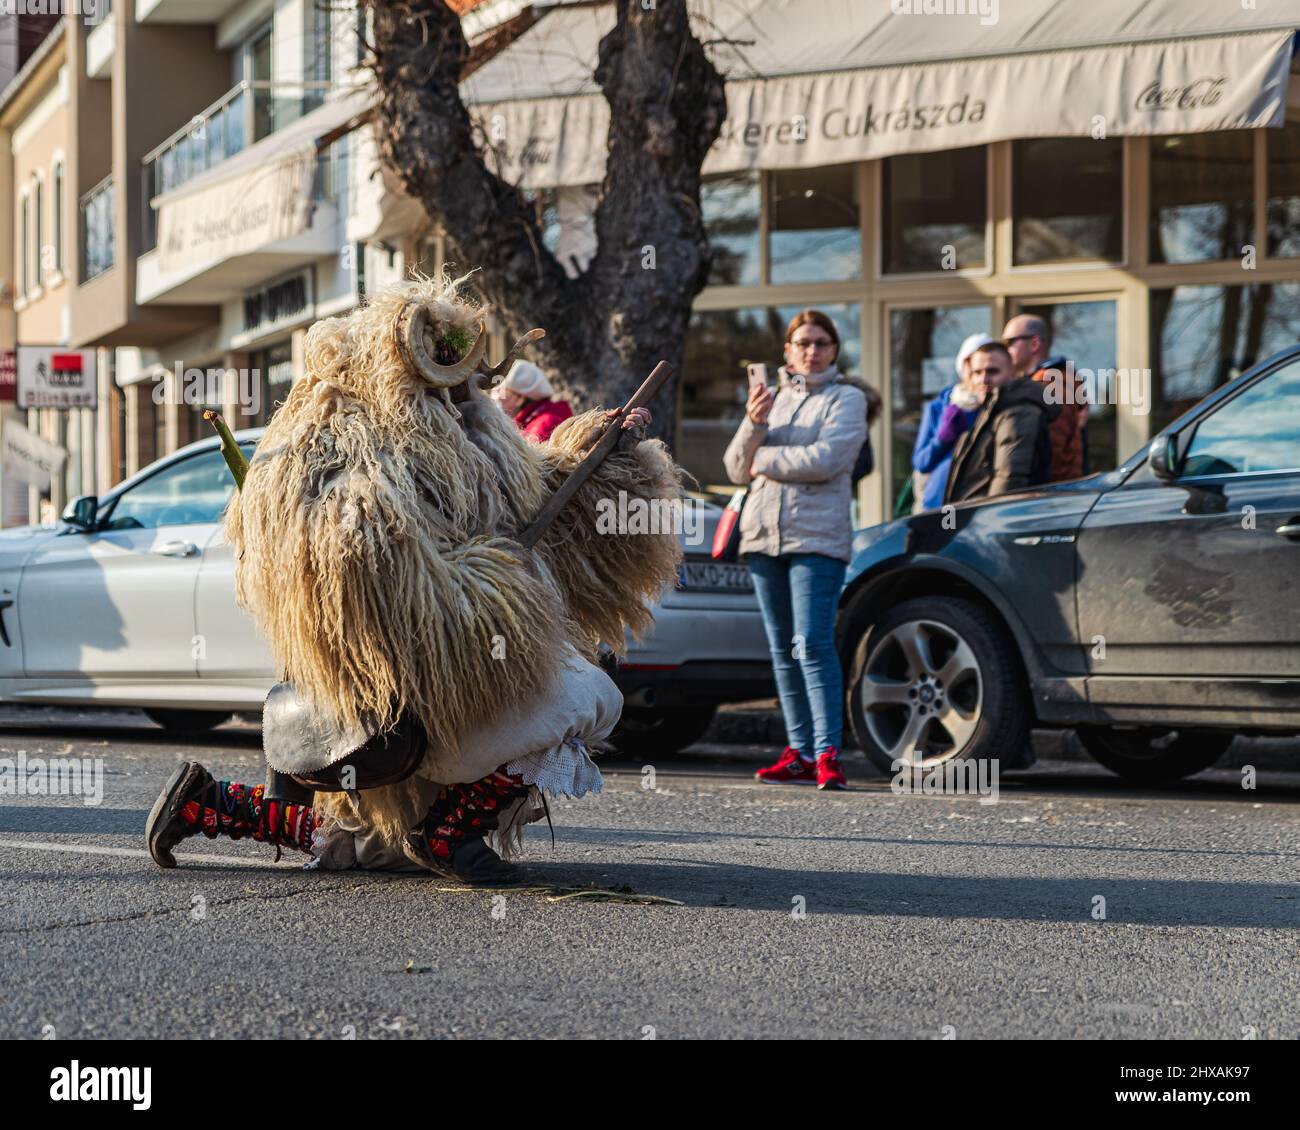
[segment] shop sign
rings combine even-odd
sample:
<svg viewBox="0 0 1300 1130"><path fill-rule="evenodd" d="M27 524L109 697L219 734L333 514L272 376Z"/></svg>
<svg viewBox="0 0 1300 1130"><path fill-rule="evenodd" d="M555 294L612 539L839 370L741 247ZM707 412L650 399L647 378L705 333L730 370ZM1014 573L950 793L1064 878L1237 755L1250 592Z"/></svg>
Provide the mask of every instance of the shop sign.
<svg viewBox="0 0 1300 1130"><path fill-rule="evenodd" d="M73 350L59 347L18 345L16 358L17 404L20 409L42 409L97 408L97 370L95 349Z"/></svg>

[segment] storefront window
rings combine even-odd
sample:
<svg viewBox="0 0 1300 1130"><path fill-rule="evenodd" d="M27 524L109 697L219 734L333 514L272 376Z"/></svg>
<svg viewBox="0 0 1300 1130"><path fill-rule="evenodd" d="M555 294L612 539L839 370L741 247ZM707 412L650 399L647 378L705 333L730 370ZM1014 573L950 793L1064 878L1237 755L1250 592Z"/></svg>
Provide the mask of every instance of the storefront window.
<svg viewBox="0 0 1300 1130"><path fill-rule="evenodd" d="M1102 259L1115 262L1122 258L1123 176L1122 142L1118 139L1099 140L1066 138L1022 140L1014 144L1013 198L1014 232L1013 261L1018 265Z"/></svg>
<svg viewBox="0 0 1300 1130"><path fill-rule="evenodd" d="M291 346L287 341L250 355L250 376L258 382L259 392L259 402L257 412L253 419L241 426L260 426L268 423L275 410L287 396L293 381L293 370Z"/></svg>
<svg viewBox="0 0 1300 1130"><path fill-rule="evenodd" d="M925 405L957 379L955 360L962 341L971 334L990 331L992 314L989 306L973 306L895 310L890 315L890 361L892 449L890 495L895 504L900 503L913 475L911 458ZM913 493L919 494L922 484L917 482Z"/></svg>
<svg viewBox="0 0 1300 1130"><path fill-rule="evenodd" d="M1017 312L1039 316L1047 322L1051 341L1050 357L1062 357L1072 365L1086 392L1088 415L1084 436L1084 473L1113 469L1117 464L1117 402L1131 403L1136 411L1144 411L1150 404L1148 382L1139 374L1120 373L1117 368L1116 303L1112 300L1085 302L1022 304Z"/></svg>
<svg viewBox="0 0 1300 1130"><path fill-rule="evenodd" d="M151 443L152 447L147 456L144 450L145 444L141 441L140 468L168 453L169 449L166 444L166 419L167 407L165 401L158 403L154 402L153 393L156 384L136 385L140 398L141 416L149 420L152 432Z"/></svg>
<svg viewBox="0 0 1300 1130"><path fill-rule="evenodd" d="M759 173L747 171L704 179L701 186L701 199L704 219L713 254L708 285L753 285L759 283L761 185Z"/></svg>
<svg viewBox="0 0 1300 1130"><path fill-rule="evenodd" d="M882 173L882 262L885 273L924 272L985 267L986 263L987 178L986 148L980 146L926 154L896 156L885 160Z"/></svg>
<svg viewBox="0 0 1300 1130"><path fill-rule="evenodd" d="M857 279L861 277L861 238L857 165L847 165L772 173L769 182L769 282L776 284Z"/></svg>
<svg viewBox="0 0 1300 1130"><path fill-rule="evenodd" d="M1267 173L1267 217L1268 255L1282 257L1300 257L1300 126L1288 124L1283 129L1266 131L1268 168Z"/></svg>
<svg viewBox="0 0 1300 1130"><path fill-rule="evenodd" d="M1254 243L1253 160L1253 137L1250 130L1232 131L1153 138L1151 142L1150 181L1150 260L1154 263L1184 263L1242 258L1245 246Z"/></svg>
<svg viewBox="0 0 1300 1130"><path fill-rule="evenodd" d="M224 403L227 379L219 364L203 368L204 380L195 381L184 390L185 394L178 406L178 448L193 442L216 435L213 425L202 416L207 409L222 414L226 411ZM233 420L226 420L235 429L250 426L251 422L238 413ZM238 397L238 383L233 392Z"/></svg>
<svg viewBox="0 0 1300 1130"><path fill-rule="evenodd" d="M774 308L756 307L723 311L697 311L693 316L687 338L681 395L682 406L675 455L685 468L698 479L702 487L727 495L736 488L727 482L721 458L743 416L747 392L745 363L764 362L769 366L770 382L776 383L786 325L804 306ZM838 365L842 371L856 374L861 352L860 306L829 303L819 308L834 320L843 344Z"/></svg>
<svg viewBox="0 0 1300 1130"><path fill-rule="evenodd" d="M1152 382L1150 433L1154 434L1209 393L1276 352L1300 341L1300 282L1241 286L1184 286L1150 291Z"/></svg>

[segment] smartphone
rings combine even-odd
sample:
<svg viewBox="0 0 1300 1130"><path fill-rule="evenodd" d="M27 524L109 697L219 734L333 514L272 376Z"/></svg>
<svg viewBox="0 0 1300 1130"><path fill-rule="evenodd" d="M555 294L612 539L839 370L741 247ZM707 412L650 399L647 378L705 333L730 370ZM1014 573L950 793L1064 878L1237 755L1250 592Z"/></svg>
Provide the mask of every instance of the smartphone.
<svg viewBox="0 0 1300 1130"><path fill-rule="evenodd" d="M751 396L757 387L768 388L768 371L766 363L750 363L747 367L749 389Z"/></svg>

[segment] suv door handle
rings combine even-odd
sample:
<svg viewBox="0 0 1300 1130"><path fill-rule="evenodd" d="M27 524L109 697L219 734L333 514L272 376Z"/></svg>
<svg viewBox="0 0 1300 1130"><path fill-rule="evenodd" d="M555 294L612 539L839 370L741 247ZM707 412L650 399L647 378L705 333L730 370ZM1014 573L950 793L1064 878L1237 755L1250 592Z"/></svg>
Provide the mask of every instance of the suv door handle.
<svg viewBox="0 0 1300 1130"><path fill-rule="evenodd" d="M1300 540L1300 522L1292 522L1281 526L1276 529L1275 533L1280 536L1292 540Z"/></svg>
<svg viewBox="0 0 1300 1130"><path fill-rule="evenodd" d="M151 551L154 555L183 558L199 553L196 543L178 540L165 543Z"/></svg>

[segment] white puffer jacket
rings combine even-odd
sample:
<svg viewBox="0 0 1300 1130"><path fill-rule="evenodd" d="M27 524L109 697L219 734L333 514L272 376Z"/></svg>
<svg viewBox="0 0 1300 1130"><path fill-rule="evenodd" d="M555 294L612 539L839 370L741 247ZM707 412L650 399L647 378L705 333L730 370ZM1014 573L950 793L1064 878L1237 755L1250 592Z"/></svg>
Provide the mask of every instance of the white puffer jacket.
<svg viewBox="0 0 1300 1130"><path fill-rule="evenodd" d="M740 552L770 555L814 553L849 561L851 554L851 473L866 436L867 397L858 385L831 369L815 376L793 377L782 367L778 388L767 425L755 425L746 415L723 457L730 482L751 486L741 517Z"/></svg>

